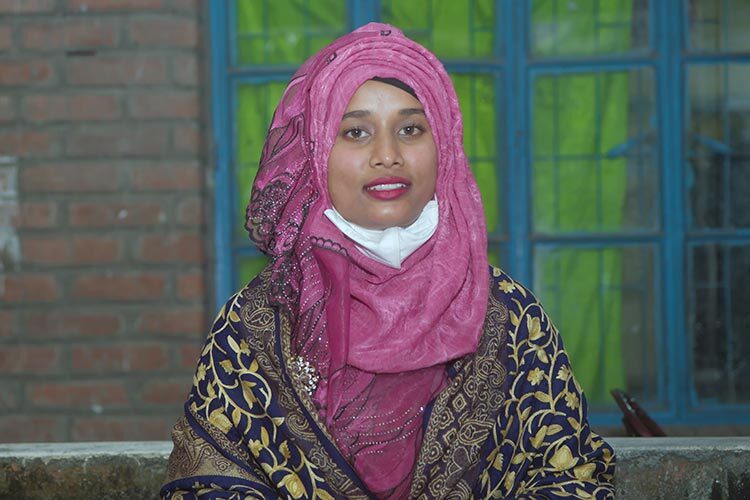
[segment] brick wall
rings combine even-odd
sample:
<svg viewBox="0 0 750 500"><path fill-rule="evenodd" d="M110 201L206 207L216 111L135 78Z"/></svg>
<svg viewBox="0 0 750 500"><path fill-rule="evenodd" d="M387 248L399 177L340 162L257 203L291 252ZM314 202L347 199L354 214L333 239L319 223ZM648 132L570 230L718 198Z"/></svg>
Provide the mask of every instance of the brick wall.
<svg viewBox="0 0 750 500"><path fill-rule="evenodd" d="M188 390L197 354L207 327L207 259L211 238L203 220L206 187L204 102L206 90L202 85L204 5L196 0L0 0L0 442L79 440L166 439Z"/></svg>

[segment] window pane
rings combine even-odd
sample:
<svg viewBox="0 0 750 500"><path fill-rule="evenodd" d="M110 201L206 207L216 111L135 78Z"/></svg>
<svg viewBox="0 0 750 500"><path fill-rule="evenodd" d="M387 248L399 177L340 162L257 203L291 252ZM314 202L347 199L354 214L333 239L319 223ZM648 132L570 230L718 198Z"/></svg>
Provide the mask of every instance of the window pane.
<svg viewBox="0 0 750 500"><path fill-rule="evenodd" d="M590 403L595 407L613 406L609 391L614 388L623 388L642 402L660 403L657 365L661 363L655 325L654 256L653 248L645 246L598 248L548 247L536 247L534 254L534 288L550 317L561 332L577 378L584 390Z"/></svg>
<svg viewBox="0 0 750 500"><path fill-rule="evenodd" d="M346 32L348 27L347 21L346 2L339 0L272 0L235 0L233 4L236 14L236 65L259 64L299 64L321 48Z"/></svg>
<svg viewBox="0 0 750 500"><path fill-rule="evenodd" d="M573 56L591 56L632 52L647 49L649 45L649 0L533 0L531 10L531 51L533 56L542 57Z"/></svg>
<svg viewBox="0 0 750 500"><path fill-rule="evenodd" d="M748 23L750 19L750 4L745 0L689 0L688 12L689 33L688 42L689 46L692 50L717 52L730 51L750 51L750 30L748 30Z"/></svg>
<svg viewBox="0 0 750 500"><path fill-rule="evenodd" d="M693 364L693 383L700 403L750 403L750 322L750 289L747 285L750 281L750 245L737 246L711 244L693 247L691 267L691 294L688 315L688 324L692 334Z"/></svg>
<svg viewBox="0 0 750 500"><path fill-rule="evenodd" d="M655 126L654 87L652 71L648 68L626 71L570 74L536 77L533 86L532 146L532 183L533 229L536 233L603 232L656 229L658 224L658 133Z"/></svg>
<svg viewBox="0 0 750 500"><path fill-rule="evenodd" d="M381 0L381 18L383 22L390 23L402 29L406 35L428 48L441 58L484 58L493 56L495 16L495 0L472 0L459 2L451 0L414 0L406 2L398 0Z"/></svg>
<svg viewBox="0 0 750 500"><path fill-rule="evenodd" d="M502 109L498 109L497 97L495 93L495 76L484 74L452 74L451 77L455 86L464 121L464 148L482 194L482 200L487 218L487 229L489 233L499 232L502 227L498 189L499 189L497 116L504 116Z"/></svg>
<svg viewBox="0 0 750 500"><path fill-rule="evenodd" d="M269 260L263 255L258 256L245 256L237 258L235 267L236 271L236 281L234 289L238 289L244 286L260 273Z"/></svg>
<svg viewBox="0 0 750 500"><path fill-rule="evenodd" d="M729 64L727 65L693 66L688 69L688 89L686 131L686 161L691 221L693 226L700 228L717 228L750 227L750 133L750 65Z"/></svg>
<svg viewBox="0 0 750 500"><path fill-rule="evenodd" d="M238 219L233 225L235 229L235 237L237 241L247 241L247 234L244 229L245 219L245 209L249 200L253 181L258 169L260 157L268 128L275 109L286 86L285 82L271 82L260 84L241 83L236 90L236 107L234 111L235 150L234 159L234 175L235 213Z"/></svg>
<svg viewBox="0 0 750 500"><path fill-rule="evenodd" d="M505 245L490 244L488 247L488 260L490 265L497 267L507 272L508 270L507 261L507 250Z"/></svg>

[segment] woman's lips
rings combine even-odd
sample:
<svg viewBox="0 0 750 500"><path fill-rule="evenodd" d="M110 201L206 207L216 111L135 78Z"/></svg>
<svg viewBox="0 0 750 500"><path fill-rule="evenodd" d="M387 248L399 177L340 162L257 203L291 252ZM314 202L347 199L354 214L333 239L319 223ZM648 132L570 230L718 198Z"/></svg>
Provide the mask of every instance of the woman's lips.
<svg viewBox="0 0 750 500"><path fill-rule="evenodd" d="M364 190L369 196L379 200L391 200L399 198L409 190L411 183L408 179L397 177L384 177L376 179L365 185Z"/></svg>

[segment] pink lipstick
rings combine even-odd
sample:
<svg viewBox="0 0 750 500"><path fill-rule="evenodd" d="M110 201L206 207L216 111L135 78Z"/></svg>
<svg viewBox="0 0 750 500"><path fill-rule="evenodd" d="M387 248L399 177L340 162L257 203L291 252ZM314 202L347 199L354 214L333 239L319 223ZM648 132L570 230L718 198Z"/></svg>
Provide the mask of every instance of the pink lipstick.
<svg viewBox="0 0 750 500"><path fill-rule="evenodd" d="M364 189L367 194L379 200L391 200L399 198L409 190L411 183L408 179L393 176L377 178L364 186Z"/></svg>

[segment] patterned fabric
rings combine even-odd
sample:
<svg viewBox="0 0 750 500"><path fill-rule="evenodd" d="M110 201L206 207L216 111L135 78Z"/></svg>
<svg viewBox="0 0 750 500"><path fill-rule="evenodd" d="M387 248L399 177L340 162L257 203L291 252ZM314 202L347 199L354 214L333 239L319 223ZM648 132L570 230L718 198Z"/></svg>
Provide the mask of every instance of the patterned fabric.
<svg viewBox="0 0 750 500"><path fill-rule="evenodd" d="M411 483L410 498L503 498L512 499L571 498L613 498L614 455L611 448L587 425L585 398L571 371L560 337L534 295L498 269L491 269L491 292L483 331L477 351L447 366L450 382L425 412L423 440ZM317 413L303 382L293 377L289 318L267 300L271 271L267 271L230 299L221 310L204 347L183 417L175 427L167 481L160 495L165 499L323 498L373 498L336 445Z"/></svg>

